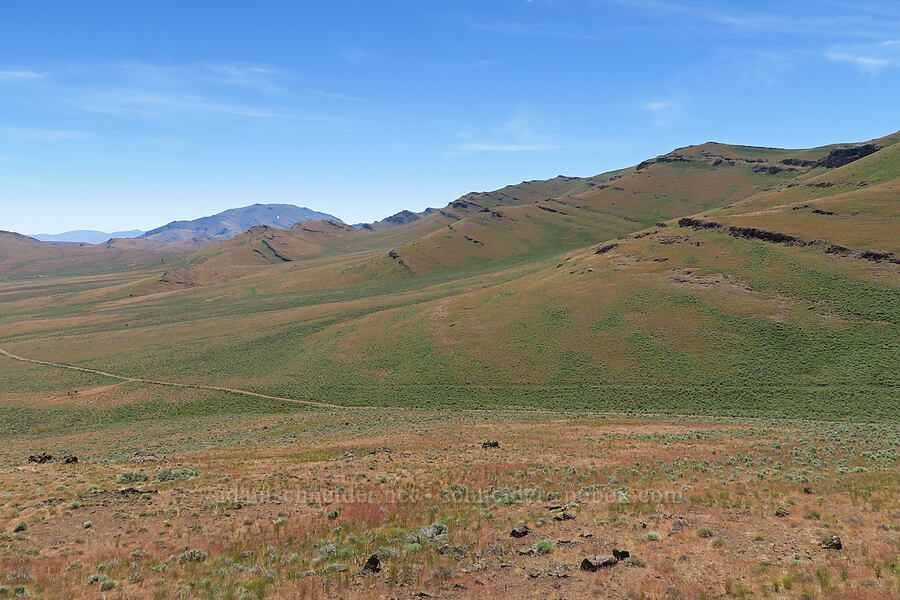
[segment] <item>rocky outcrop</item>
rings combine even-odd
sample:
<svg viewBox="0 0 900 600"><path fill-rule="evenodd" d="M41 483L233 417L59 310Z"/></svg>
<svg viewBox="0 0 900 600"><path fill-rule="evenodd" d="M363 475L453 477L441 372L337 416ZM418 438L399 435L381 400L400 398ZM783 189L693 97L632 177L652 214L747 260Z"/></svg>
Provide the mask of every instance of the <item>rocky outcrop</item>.
<svg viewBox="0 0 900 600"><path fill-rule="evenodd" d="M869 143L856 146L844 147L834 149L824 158L819 161L816 166L822 166L829 169L840 167L870 155L883 148L875 143Z"/></svg>

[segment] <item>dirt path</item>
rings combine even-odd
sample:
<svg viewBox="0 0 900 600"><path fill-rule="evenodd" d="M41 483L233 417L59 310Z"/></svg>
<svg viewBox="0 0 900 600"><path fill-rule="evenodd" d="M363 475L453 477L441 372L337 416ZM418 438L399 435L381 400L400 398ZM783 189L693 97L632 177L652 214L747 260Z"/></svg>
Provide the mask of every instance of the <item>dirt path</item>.
<svg viewBox="0 0 900 600"><path fill-rule="evenodd" d="M14 360L94 374L128 382L142 383L174 387L207 390L233 393L248 396L272 400L302 404L322 408L352 409L357 407L346 406L303 400L272 396L239 389L198 384L181 383L132 377L118 375L104 371L27 358L16 355L0 348L0 354Z"/></svg>

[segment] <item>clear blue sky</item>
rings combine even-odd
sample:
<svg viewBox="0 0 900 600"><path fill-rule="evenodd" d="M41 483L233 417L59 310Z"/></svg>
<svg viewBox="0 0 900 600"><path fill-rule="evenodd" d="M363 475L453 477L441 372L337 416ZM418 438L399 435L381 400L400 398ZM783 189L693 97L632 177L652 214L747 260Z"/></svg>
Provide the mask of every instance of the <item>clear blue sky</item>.
<svg viewBox="0 0 900 600"><path fill-rule="evenodd" d="M739 1L689 0L533 0L301 2L0 0L0 228L32 233L80 229L150 228L178 218L193 218L256 202L288 202L330 212L349 222L378 219L404 208L440 207L466 192L560 174L589 175L632 164L680 146L712 140L746 144L799 147L873 138L900 129L900 6L896 0Z"/></svg>

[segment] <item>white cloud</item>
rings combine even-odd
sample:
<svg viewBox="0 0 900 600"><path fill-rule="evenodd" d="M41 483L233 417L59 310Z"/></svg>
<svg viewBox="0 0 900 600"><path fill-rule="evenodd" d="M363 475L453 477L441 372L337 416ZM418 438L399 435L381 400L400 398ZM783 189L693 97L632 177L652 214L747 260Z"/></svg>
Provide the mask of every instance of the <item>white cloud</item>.
<svg viewBox="0 0 900 600"><path fill-rule="evenodd" d="M0 81L26 81L40 79L44 77L43 74L27 69L8 69L4 70L0 70Z"/></svg>

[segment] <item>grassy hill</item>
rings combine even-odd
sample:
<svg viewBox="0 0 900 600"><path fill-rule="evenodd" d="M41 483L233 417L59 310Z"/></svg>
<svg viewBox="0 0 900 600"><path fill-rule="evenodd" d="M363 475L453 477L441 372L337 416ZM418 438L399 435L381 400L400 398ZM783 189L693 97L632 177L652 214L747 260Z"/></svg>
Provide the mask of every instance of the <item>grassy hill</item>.
<svg viewBox="0 0 900 600"><path fill-rule="evenodd" d="M378 230L359 229L328 221L300 224L289 230L258 228L186 258L140 281L49 281L39 288L0 284L0 346L18 354L151 379L235 387L278 396L351 405L510 407L895 420L899 418L900 292L897 225L900 194L900 134L865 144L794 150L706 144L680 149L630 168L590 178L558 178L469 195L408 223Z"/></svg>

